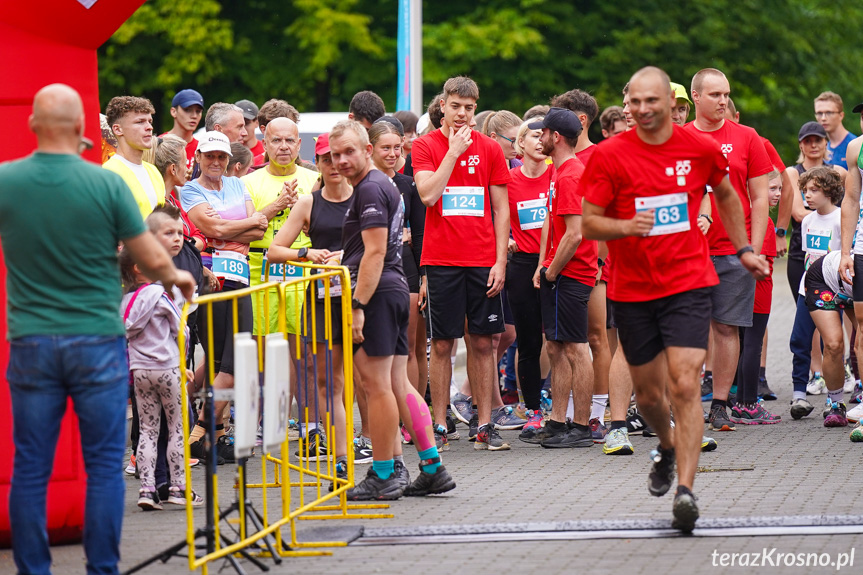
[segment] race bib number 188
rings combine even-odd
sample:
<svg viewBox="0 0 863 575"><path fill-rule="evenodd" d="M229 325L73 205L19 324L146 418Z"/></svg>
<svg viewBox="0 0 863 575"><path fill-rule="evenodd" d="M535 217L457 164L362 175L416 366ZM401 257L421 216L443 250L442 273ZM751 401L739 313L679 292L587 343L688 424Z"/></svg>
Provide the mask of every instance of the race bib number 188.
<svg viewBox="0 0 863 575"><path fill-rule="evenodd" d="M636 212L642 212L654 209L655 213L654 226L647 236L667 235L691 230L688 215L688 196L686 192L677 193L651 197L641 197L635 199Z"/></svg>

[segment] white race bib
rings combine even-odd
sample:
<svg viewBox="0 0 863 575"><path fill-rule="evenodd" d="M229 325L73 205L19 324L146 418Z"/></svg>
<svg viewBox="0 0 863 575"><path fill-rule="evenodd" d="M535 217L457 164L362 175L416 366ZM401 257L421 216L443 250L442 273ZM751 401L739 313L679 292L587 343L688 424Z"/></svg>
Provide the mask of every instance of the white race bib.
<svg viewBox="0 0 863 575"><path fill-rule="evenodd" d="M825 230L809 229L806 234L806 245L804 249L812 255L823 255L829 252L829 248L832 237L832 231L828 229Z"/></svg>
<svg viewBox="0 0 863 575"><path fill-rule="evenodd" d="M441 198L442 204L442 216L463 216L484 217L484 209L485 189L482 187L458 186L446 187Z"/></svg>
<svg viewBox="0 0 863 575"><path fill-rule="evenodd" d="M240 283L244 285L249 285L250 270L247 258L247 256L236 252L224 250L214 250L212 256L212 270L216 277Z"/></svg>
<svg viewBox="0 0 863 575"><path fill-rule="evenodd" d="M642 212L654 209L655 213L654 226L647 236L654 236L678 233L690 230L690 223L688 217L688 196L685 192L649 197L640 197L635 199L636 212Z"/></svg>
<svg viewBox="0 0 863 575"><path fill-rule="evenodd" d="M516 203L520 227L521 230L529 230L542 228L548 209L545 197L537 199L522 201Z"/></svg>
<svg viewBox="0 0 863 575"><path fill-rule="evenodd" d="M279 264L269 264L269 281L276 281L281 282L291 279L303 277L303 268L283 263ZM266 252L265 252L262 259L261 276L261 281L264 282L268 281L266 275L268 264Z"/></svg>
<svg viewBox="0 0 863 575"><path fill-rule="evenodd" d="M342 295L341 276L333 276L316 282L317 297L320 301L325 299L327 281L329 281L329 291L330 297L339 297Z"/></svg>

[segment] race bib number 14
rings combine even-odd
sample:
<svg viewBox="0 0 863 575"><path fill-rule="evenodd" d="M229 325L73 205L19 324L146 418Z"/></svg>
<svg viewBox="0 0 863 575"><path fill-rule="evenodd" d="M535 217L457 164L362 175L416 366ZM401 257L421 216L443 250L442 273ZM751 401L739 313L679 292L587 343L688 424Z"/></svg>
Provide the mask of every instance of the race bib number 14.
<svg viewBox="0 0 863 575"><path fill-rule="evenodd" d="M654 236L678 233L690 230L690 224L688 216L688 196L686 192L677 193L651 197L641 197L635 199L636 212L642 212L654 209L655 213L654 226L647 236Z"/></svg>

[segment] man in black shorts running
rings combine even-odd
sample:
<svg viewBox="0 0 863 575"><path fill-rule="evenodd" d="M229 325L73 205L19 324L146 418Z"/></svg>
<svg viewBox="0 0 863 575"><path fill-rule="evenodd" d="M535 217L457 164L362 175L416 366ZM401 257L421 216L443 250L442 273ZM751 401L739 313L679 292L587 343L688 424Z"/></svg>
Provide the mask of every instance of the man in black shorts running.
<svg viewBox="0 0 863 575"><path fill-rule="evenodd" d="M640 411L660 439L648 481L649 492L655 496L665 495L673 483L675 459L679 468L679 482L673 505L673 527L691 533L699 514L692 490L701 442L704 417L700 407L699 375L705 356L711 318L710 289L719 282L708 256L708 242L697 226L698 208L706 185L712 186L718 210L725 220L728 235L742 266L758 280L770 273L767 263L758 257L747 243L741 203L727 176L728 162L717 143L697 132L672 125L671 108L676 104L667 75L659 68L647 67L636 73L630 81L629 104L637 127L598 146L584 175L583 233L588 238L607 241L613 262L609 294L614 306L621 346L628 361ZM675 414L676 427L672 429L665 385Z"/></svg>

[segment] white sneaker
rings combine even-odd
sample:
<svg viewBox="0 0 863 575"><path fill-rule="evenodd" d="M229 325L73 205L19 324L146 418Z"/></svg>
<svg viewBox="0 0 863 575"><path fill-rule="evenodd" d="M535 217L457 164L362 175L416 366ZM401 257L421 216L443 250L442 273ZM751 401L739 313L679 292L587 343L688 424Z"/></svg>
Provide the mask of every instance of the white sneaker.
<svg viewBox="0 0 863 575"><path fill-rule="evenodd" d="M851 369L849 365L845 363L845 373L844 386L843 391L846 393L852 393L856 382Z"/></svg>
<svg viewBox="0 0 863 575"><path fill-rule="evenodd" d="M849 422L857 423L863 420L863 403L858 404L853 408L846 412L846 417Z"/></svg>
<svg viewBox="0 0 863 575"><path fill-rule="evenodd" d="M824 379L821 374L817 374L812 377L807 385L806 391L807 395L820 395L826 393L826 383Z"/></svg>

